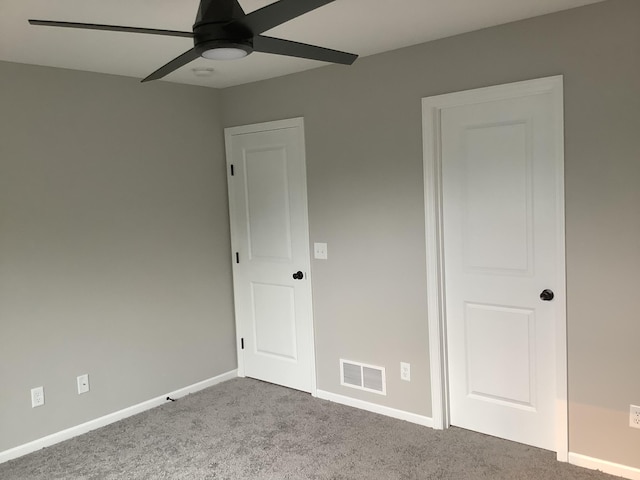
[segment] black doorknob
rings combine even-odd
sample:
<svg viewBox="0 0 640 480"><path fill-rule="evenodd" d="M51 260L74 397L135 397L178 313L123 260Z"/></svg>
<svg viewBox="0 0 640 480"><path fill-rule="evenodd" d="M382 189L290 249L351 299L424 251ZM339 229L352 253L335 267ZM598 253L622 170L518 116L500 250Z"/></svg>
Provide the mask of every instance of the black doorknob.
<svg viewBox="0 0 640 480"><path fill-rule="evenodd" d="M299 280L303 279L304 275L303 272L299 271L293 274L293 279Z"/></svg>
<svg viewBox="0 0 640 480"><path fill-rule="evenodd" d="M550 301L554 298L554 294L552 290L548 289L546 289L542 291L540 295L540 299L544 301Z"/></svg>

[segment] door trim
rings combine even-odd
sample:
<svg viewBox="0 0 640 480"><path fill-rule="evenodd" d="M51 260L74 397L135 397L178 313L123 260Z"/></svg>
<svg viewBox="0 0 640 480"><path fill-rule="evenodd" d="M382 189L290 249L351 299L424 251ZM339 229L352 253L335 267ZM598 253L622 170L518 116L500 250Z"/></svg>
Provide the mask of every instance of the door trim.
<svg viewBox="0 0 640 480"><path fill-rule="evenodd" d="M564 129L563 106L563 76L550 77L422 98L423 138L423 160L426 242L427 298L433 427L437 429L444 429L450 426L446 338L447 340L446 324L444 276L444 248L443 231L442 166L440 138L441 133L440 126L441 111L445 108L539 94L552 94L555 119L554 131L558 141L556 145L556 191L558 202L556 225L557 231L556 252L558 260L557 297L558 303L555 332L556 381L555 390L556 401L555 436L557 459L564 462L568 461L567 349L565 242L564 181Z"/></svg>
<svg viewBox="0 0 640 480"><path fill-rule="evenodd" d="M304 122L303 116L295 118L224 128L228 195L230 218L231 254L232 262L235 262L235 256L237 240L237 234L231 220L235 217L237 210L231 179L231 136L290 128L299 128L301 145L302 167L304 182L302 186L302 195L305 206L304 211L304 238L307 251L307 260L304 266L306 271L305 275L310 286L309 291L309 318L311 322L311 370L310 374L311 382L311 396L317 397L316 359L315 350L315 333L313 313L313 293L311 271L311 254L309 246L309 231L308 208L306 162L306 152ZM241 325L235 318L238 377L245 377L244 355L242 355L241 340L244 336Z"/></svg>

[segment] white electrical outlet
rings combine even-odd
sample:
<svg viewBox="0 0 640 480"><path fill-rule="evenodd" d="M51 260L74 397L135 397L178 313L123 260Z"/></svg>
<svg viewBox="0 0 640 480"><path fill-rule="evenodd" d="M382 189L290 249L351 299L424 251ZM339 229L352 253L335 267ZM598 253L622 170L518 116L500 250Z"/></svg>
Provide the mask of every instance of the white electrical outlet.
<svg viewBox="0 0 640 480"><path fill-rule="evenodd" d="M77 377L77 386L78 394L81 394L89 392L89 379L88 374L84 374Z"/></svg>
<svg viewBox="0 0 640 480"><path fill-rule="evenodd" d="M640 428L640 406L632 405L630 405L630 422L629 420L630 427L636 428Z"/></svg>
<svg viewBox="0 0 640 480"><path fill-rule="evenodd" d="M32 408L38 407L44 405L45 403L44 390L42 386L31 389L31 398Z"/></svg>
<svg viewBox="0 0 640 480"><path fill-rule="evenodd" d="M411 378L410 365L409 363L401 362L400 365L401 375L401 379L406 381L410 381Z"/></svg>

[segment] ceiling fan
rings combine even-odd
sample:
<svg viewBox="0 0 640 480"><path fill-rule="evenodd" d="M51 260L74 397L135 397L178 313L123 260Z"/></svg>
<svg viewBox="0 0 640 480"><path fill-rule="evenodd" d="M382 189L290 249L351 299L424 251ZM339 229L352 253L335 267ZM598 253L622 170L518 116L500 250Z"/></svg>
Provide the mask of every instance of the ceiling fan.
<svg viewBox="0 0 640 480"><path fill-rule="evenodd" d="M255 51L349 65L356 61L357 55L307 44L261 35L265 31L331 2L335 0L280 0L247 14L246 14L237 0L201 0L192 32L188 32L121 26L29 19L29 24L35 25L113 31L193 38L195 46L163 66L142 80L144 82L159 79L201 56L212 60L229 60L242 58Z"/></svg>

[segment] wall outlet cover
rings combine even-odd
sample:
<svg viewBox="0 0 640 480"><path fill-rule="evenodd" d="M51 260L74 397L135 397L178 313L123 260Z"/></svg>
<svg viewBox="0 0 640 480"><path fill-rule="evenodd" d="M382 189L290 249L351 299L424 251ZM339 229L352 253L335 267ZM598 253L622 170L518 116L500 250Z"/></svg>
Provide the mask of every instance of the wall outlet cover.
<svg viewBox="0 0 640 480"><path fill-rule="evenodd" d="M405 362L401 362L400 364L401 368L401 379L405 381L410 381L411 377L410 366L410 364Z"/></svg>
<svg viewBox="0 0 640 480"><path fill-rule="evenodd" d="M640 406L634 405L630 405L630 427L635 428L639 428L640 430Z"/></svg>
<svg viewBox="0 0 640 480"><path fill-rule="evenodd" d="M44 390L42 386L31 389L31 398L32 408L38 407L44 405L45 403Z"/></svg>
<svg viewBox="0 0 640 480"><path fill-rule="evenodd" d="M77 386L78 394L81 394L89 392L89 379L88 374L84 374L77 377Z"/></svg>

